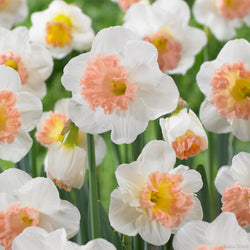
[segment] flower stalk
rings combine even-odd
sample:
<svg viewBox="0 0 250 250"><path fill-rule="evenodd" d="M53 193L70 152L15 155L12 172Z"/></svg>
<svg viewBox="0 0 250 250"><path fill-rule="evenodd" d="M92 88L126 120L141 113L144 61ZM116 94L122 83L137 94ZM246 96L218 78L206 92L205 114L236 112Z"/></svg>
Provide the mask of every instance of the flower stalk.
<svg viewBox="0 0 250 250"><path fill-rule="evenodd" d="M95 239L100 237L100 220L99 215L98 198L97 185L96 166L95 159L94 140L94 136L90 134L87 134L87 146L88 156L89 172L88 170L89 176L89 192L90 212L91 232L91 239Z"/></svg>

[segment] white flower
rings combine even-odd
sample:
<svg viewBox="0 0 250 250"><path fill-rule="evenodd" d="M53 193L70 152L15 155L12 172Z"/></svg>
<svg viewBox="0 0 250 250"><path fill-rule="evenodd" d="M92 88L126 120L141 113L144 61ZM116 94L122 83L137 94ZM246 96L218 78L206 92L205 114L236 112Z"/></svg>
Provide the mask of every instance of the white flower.
<svg viewBox="0 0 250 250"><path fill-rule="evenodd" d="M191 27L188 24L190 17L190 10L186 2L182 0L158 0L151 5L139 3L134 5L126 12L124 26L132 30L139 35L140 39L145 40L153 44L158 49L158 61L161 71L173 74L185 74L189 68L191 68L194 62L196 54L201 51L202 47L206 44L207 40L205 33L199 29Z"/></svg>
<svg viewBox="0 0 250 250"><path fill-rule="evenodd" d="M0 3L0 26L10 29L14 24L24 21L27 18L28 14L28 10L27 1L25 0L1 0Z"/></svg>
<svg viewBox="0 0 250 250"><path fill-rule="evenodd" d="M80 218L80 214L77 208L67 201L60 199L59 194L55 186L51 180L47 178L42 178L40 177L32 179L28 174L23 171L14 168L5 171L0 174L0 197L1 201L0 206L0 244L4 246L6 249L10 249L12 243L16 236L20 234L26 228L32 226L40 227L50 232L63 227L66 231L68 239L69 238L73 237L77 232L79 228Z"/></svg>
<svg viewBox="0 0 250 250"><path fill-rule="evenodd" d="M55 142L59 142L63 139L63 135L61 133L66 123L69 118L68 105L69 107L69 98L62 98L55 103L54 111L44 112L37 127L37 131L35 135L36 139L44 146L48 146ZM96 165L100 164L105 156L107 151L106 145L103 139L99 134L94 136L95 147L95 151ZM78 146L82 148L87 152L87 137L85 132L79 130Z"/></svg>
<svg viewBox="0 0 250 250"><path fill-rule="evenodd" d="M193 6L193 10L194 16L198 22L209 27L211 31L215 36L219 40L228 40L232 38L236 35L235 29L240 27L244 21L246 24L250 25L250 4L249 0L215 0L217 1L211 0L196 0Z"/></svg>
<svg viewBox="0 0 250 250"><path fill-rule="evenodd" d="M31 40L36 42L40 42L44 44L48 49L53 57L59 59L63 58L70 52L74 49L79 51L88 50L91 46L92 41L94 37L94 32L91 26L91 19L87 15L83 14L80 8L74 5L65 3L64 1L58 0L53 0L49 6L46 10L40 12L36 12L31 15L32 26L30 32Z"/></svg>
<svg viewBox="0 0 250 250"><path fill-rule="evenodd" d="M233 157L232 163L232 167L226 166L221 167L218 172L215 181L215 185L218 191L222 196L222 211L226 212L230 212L234 213L238 221L239 225L243 226L250 233L250 163L250 154L248 153L242 152L237 155Z"/></svg>
<svg viewBox="0 0 250 250"><path fill-rule="evenodd" d="M193 111L182 108L177 114L173 113L170 117L165 119L161 118L160 123L164 139L171 144L176 153L176 156L181 159L186 159L195 155L207 149L208 145L208 141L207 136L199 120Z"/></svg>
<svg viewBox="0 0 250 250"><path fill-rule="evenodd" d="M42 103L38 98L27 92L22 91L22 87L20 79L16 71L9 67L0 65L0 158L6 160L16 162L18 161L28 153L32 144L32 140L29 135L28 132L32 130L36 125L40 118L42 113Z"/></svg>
<svg viewBox="0 0 250 250"><path fill-rule="evenodd" d="M34 227L27 228L18 236L14 239L12 250L25 250L29 249L44 250L114 250L116 249L112 244L105 240L100 238L99 239L95 239L89 242L85 246L80 246L75 243L68 241L66 237L66 233L64 229L58 229L54 231L49 233L41 228Z"/></svg>
<svg viewBox="0 0 250 250"><path fill-rule="evenodd" d="M126 28L117 26L106 29L99 32L94 40L90 53L86 53L72 59L65 67L62 82L66 89L72 91L72 100L69 105L69 112L72 120L80 129L88 133L97 134L111 130L111 140L118 144L125 143L130 143L136 139L137 135L143 132L146 128L149 120L154 120L162 115L172 111L176 108L179 96L178 90L172 78L162 73L159 69L157 61L157 50L150 44L143 41L139 41L134 33Z"/></svg>
<svg viewBox="0 0 250 250"><path fill-rule="evenodd" d="M250 141L250 74L250 43L243 39L235 40L227 42L220 52L215 60L203 63L197 75L197 82L199 87L206 97L200 108L200 118L206 129L216 133L226 133L231 132L238 138L243 141Z"/></svg>
<svg viewBox="0 0 250 250"><path fill-rule="evenodd" d="M228 249L237 250L250 250L250 234L248 234L239 226L235 217L232 213L222 213L211 223L206 222L202 221L193 221L189 222L182 227L177 233L174 237L173 246L175 250L207 250L211 249L216 250L224 250Z"/></svg>
<svg viewBox="0 0 250 250"><path fill-rule="evenodd" d="M65 191L70 191L72 186L73 187L80 189L83 184L84 179L85 175L86 163L87 155L86 151L82 148L78 146L65 144L65 143L58 142L50 145L45 160L45 170L49 178L53 180L58 187L67 190Z"/></svg>
<svg viewBox="0 0 250 250"><path fill-rule="evenodd" d="M110 222L114 229L122 233L130 236L134 236L138 233L146 241L154 245L163 245L168 241L171 234L175 232L178 228L189 220L202 219L202 209L199 201L194 195L202 186L202 182L200 174L196 170L191 170L186 166L180 165L173 169L176 159L174 151L169 144L163 141L150 141L144 148L141 154L136 161L129 164L123 164L118 167L116 171L116 176L119 187L111 193L111 197L109 213Z"/></svg>
<svg viewBox="0 0 250 250"><path fill-rule="evenodd" d="M139 2L144 2L149 3L149 1L147 0L111 0L114 2L118 2L119 5L121 9L126 10L131 6L136 3Z"/></svg>
<svg viewBox="0 0 250 250"><path fill-rule="evenodd" d="M30 44L29 39L29 34L27 28L23 27L19 27L11 31L0 27L0 65L5 65L11 67L17 71L20 77L22 84L23 90L31 93L35 95L41 99L46 95L46 87L45 80L49 77L52 72L53 66L53 62L52 58L47 50L40 44L34 43Z"/></svg>

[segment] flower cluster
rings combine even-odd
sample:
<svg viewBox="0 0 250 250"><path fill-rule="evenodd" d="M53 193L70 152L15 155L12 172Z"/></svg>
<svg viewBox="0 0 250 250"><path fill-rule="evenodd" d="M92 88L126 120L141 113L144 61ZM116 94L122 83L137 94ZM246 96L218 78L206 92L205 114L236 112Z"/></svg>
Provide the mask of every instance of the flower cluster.
<svg viewBox="0 0 250 250"><path fill-rule="evenodd" d="M205 250L250 249L250 154L249 150L250 132L250 44L240 32L246 31L249 36L250 15L250 0L195 0L193 4L183 0L104 0L97 9L97 1L76 1L53 0L47 7L43 1L9 0L0 0L0 250L114 250L143 248L185 250ZM101 16L106 16L117 23L107 23ZM221 207L217 207L221 197Z"/></svg>

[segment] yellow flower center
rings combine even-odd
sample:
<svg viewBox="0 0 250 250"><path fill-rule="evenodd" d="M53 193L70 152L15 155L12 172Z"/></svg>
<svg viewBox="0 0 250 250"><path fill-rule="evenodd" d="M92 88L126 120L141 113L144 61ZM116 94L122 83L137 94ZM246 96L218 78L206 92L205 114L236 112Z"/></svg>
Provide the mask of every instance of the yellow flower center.
<svg viewBox="0 0 250 250"><path fill-rule="evenodd" d="M111 90L116 96L123 95L125 94L126 90L126 83L122 81L112 80L112 85Z"/></svg>
<svg viewBox="0 0 250 250"><path fill-rule="evenodd" d="M181 189L181 183L183 180L183 176L180 174L175 174L163 173L156 171L150 174L144 188L140 192L140 203L141 207L147 209L151 220L155 220L161 222L162 225L167 228L174 228L178 226L193 207L194 203L192 196L184 193Z"/></svg>
<svg viewBox="0 0 250 250"><path fill-rule="evenodd" d="M231 90L231 93L235 100L238 101L244 100L248 97L250 97L250 78L242 78L235 75L237 74L234 74L235 77L233 87Z"/></svg>
<svg viewBox="0 0 250 250"><path fill-rule="evenodd" d="M18 71L18 63L12 60L9 60L4 63L5 65L10 67L17 71Z"/></svg>
<svg viewBox="0 0 250 250"><path fill-rule="evenodd" d="M160 210L165 213L169 213L174 197L172 193L171 192L171 186L174 184L170 181L168 181L166 182L163 181L159 183L157 191L153 191L151 192L150 201L154 203L156 203L155 204L152 209L156 211Z"/></svg>
<svg viewBox="0 0 250 250"><path fill-rule="evenodd" d="M25 227L28 227L32 225L33 219L30 218L29 215L25 214L27 213L22 212L21 214L20 212L20 218L21 216L20 222L21 224L25 224Z"/></svg>
<svg viewBox="0 0 250 250"><path fill-rule="evenodd" d="M163 38L165 37L158 36L160 37L156 37L152 42L152 44L156 47L158 51L165 51L167 46L167 39Z"/></svg>
<svg viewBox="0 0 250 250"><path fill-rule="evenodd" d="M0 0L0 10L4 9L7 5L9 1L10 0Z"/></svg>
<svg viewBox="0 0 250 250"><path fill-rule="evenodd" d="M227 8L232 8L234 4L234 0L224 0L225 3Z"/></svg>
<svg viewBox="0 0 250 250"><path fill-rule="evenodd" d="M68 45L72 42L72 36L71 31L72 27L72 23L69 17L63 14L60 14L52 19L52 21L47 23L46 32L46 41L48 45L51 45L55 47L62 47Z"/></svg>

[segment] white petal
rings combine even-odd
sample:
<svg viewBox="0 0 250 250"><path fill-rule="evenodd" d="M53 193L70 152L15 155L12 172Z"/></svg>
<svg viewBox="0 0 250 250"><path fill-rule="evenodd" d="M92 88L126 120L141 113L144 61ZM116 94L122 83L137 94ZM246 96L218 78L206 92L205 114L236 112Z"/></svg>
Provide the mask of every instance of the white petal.
<svg viewBox="0 0 250 250"><path fill-rule="evenodd" d="M144 214L138 218L136 222L136 225L138 229L138 232L142 238L142 239L151 244L158 246L163 245L168 242L169 239L171 235L171 230L162 226L160 223L161 222L153 221L152 221L149 219L147 214Z"/></svg>
<svg viewBox="0 0 250 250"><path fill-rule="evenodd" d="M241 61L249 66L250 54L250 45L248 41L244 39L237 39L229 41L228 41L221 50L217 57L217 60L219 60L223 63L235 63L235 62L240 60Z"/></svg>
<svg viewBox="0 0 250 250"><path fill-rule="evenodd" d="M16 135L13 143L9 144L7 142L5 143L0 143L0 158L4 160L15 162L17 162L21 160L29 151L32 145L32 140L28 133L23 131L20 128L19 130L19 134Z"/></svg>
<svg viewBox="0 0 250 250"><path fill-rule="evenodd" d="M231 129L233 134L239 139L243 141L250 141L250 120L238 119L234 119L232 120Z"/></svg>
<svg viewBox="0 0 250 250"><path fill-rule="evenodd" d="M148 118L145 111L145 107L141 100L136 100L131 103L131 104L128 110L124 111L121 111L116 109L112 115L111 116L112 128L111 135L111 139L115 144L131 143L135 140L137 136L145 130L148 124L149 119Z"/></svg>
<svg viewBox="0 0 250 250"><path fill-rule="evenodd" d="M0 91L4 89L7 89L14 92L18 92L21 91L22 87L21 85L21 81L18 74L15 70L10 67L4 65L0 65L0 76L1 82L0 87Z"/></svg>
<svg viewBox="0 0 250 250"><path fill-rule="evenodd" d="M200 118L203 124L207 130L216 133L227 133L231 131L231 128L229 123L226 118L220 115L219 114L216 110L216 109L206 98L202 103L200 107Z"/></svg>
<svg viewBox="0 0 250 250"><path fill-rule="evenodd" d="M63 73L63 75L61 79L62 83L66 90L72 91L74 93L80 93L81 90L80 83L81 78L84 73L86 67L86 63L90 56L90 53L85 53L73 58L68 62L64 68Z"/></svg>
<svg viewBox="0 0 250 250"><path fill-rule="evenodd" d="M137 218L142 214L136 210L136 208L130 206L122 201L122 194L119 190L118 188L111 193L110 207L109 210L109 219L112 227L119 232L130 236L135 236L138 232L136 226L136 222Z"/></svg>
<svg viewBox="0 0 250 250"><path fill-rule="evenodd" d="M145 182L147 177L142 168L141 169L141 164L136 161L129 164L123 164L119 166L115 172L118 184L123 195L123 200L124 202L128 202L131 206L136 206L134 207L140 206L139 202L140 192L145 186Z"/></svg>
<svg viewBox="0 0 250 250"><path fill-rule="evenodd" d="M39 227L27 227L21 234L17 236L13 242L12 249L24 250L29 249L44 250L63 249L65 244L66 244L66 234L64 229L59 229L50 233L46 231Z"/></svg>
<svg viewBox="0 0 250 250"><path fill-rule="evenodd" d="M21 115L22 127L25 131L29 131L33 129L36 125L40 119L42 114L42 104L40 100L35 96L27 92L22 92L18 95L18 99L15 106L17 108Z"/></svg>
<svg viewBox="0 0 250 250"><path fill-rule="evenodd" d="M183 26L184 25L188 23L190 18L190 11L189 7L187 3L181 0L167 0L169 1L163 0L159 0L153 3L153 5L154 9L156 7L160 9L165 9L163 10L167 12L167 14L171 14L176 15L178 12L178 19L179 17L182 21Z"/></svg>
<svg viewBox="0 0 250 250"><path fill-rule="evenodd" d="M107 153L107 148L106 144L104 140L100 135L96 135L95 138L95 152L96 164L97 166L101 164L104 158Z"/></svg>
<svg viewBox="0 0 250 250"><path fill-rule="evenodd" d="M85 246L80 249L85 250L103 250L101 249L106 250L114 250L116 249L113 244L112 244L106 240L104 239L98 238L100 239L95 239L88 242Z"/></svg>
<svg viewBox="0 0 250 250"><path fill-rule="evenodd" d="M98 33L95 38L92 45L91 54L92 56L100 52L103 52L107 54L113 54L113 53L117 54L121 54L124 47L127 42L127 41L132 40L138 40L138 39L135 33L124 27L119 26L116 26L112 27L103 29L99 32Z"/></svg>
<svg viewBox="0 0 250 250"><path fill-rule="evenodd" d="M69 113L68 111L70 98L63 98L59 100L55 103L54 110L55 112L62 113L66 115L66 117L69 117Z"/></svg>
<svg viewBox="0 0 250 250"><path fill-rule="evenodd" d="M112 124L111 126L110 119L111 119L110 115L106 115L103 110L103 109L98 107L95 111L89 108L88 104L81 100L81 96L80 98L71 99L69 105L69 110L70 116L73 122L83 131L87 133L98 134L105 132L111 129Z"/></svg>
<svg viewBox="0 0 250 250"><path fill-rule="evenodd" d="M86 160L87 156L86 151L82 148L76 146L72 148L64 146L61 142L50 144L46 158L45 165L47 176L53 180L54 179L61 181L67 186L74 187L80 189L83 183L84 179L86 166L85 165Z"/></svg>
<svg viewBox="0 0 250 250"><path fill-rule="evenodd" d="M152 87L148 86L144 88L142 87L138 92L138 96L142 96L140 97L143 98L143 102L145 103L147 112L150 119L150 120L154 120L163 115L172 112L177 106L178 101L179 97L179 92L177 88L175 83L171 77L165 74L163 74L161 78L158 82L156 86Z"/></svg>
<svg viewBox="0 0 250 250"><path fill-rule="evenodd" d="M242 186L250 187L250 154L245 152L240 152L239 154L233 157L232 164L231 173L235 180L240 182Z"/></svg>
<svg viewBox="0 0 250 250"><path fill-rule="evenodd" d="M6 170L0 174L0 192L9 193L10 193L18 189L22 186L28 182L32 179L32 177L24 171L14 168L9 168L11 169Z"/></svg>
<svg viewBox="0 0 250 250"><path fill-rule="evenodd" d="M137 161L138 161L142 162L143 168L144 173L145 171L145 175L147 175L154 171L167 172L168 172L172 169L173 169L176 159L175 151L172 148L169 144L163 141L158 141L154 140L156 141L150 141L144 148L142 152L139 156Z"/></svg>
<svg viewBox="0 0 250 250"><path fill-rule="evenodd" d="M21 202L22 205L30 205L34 208L38 209L41 212L45 214L51 214L57 211L60 206L60 201L59 194L54 184L50 179L46 178L39 177L34 179L33 179L24 185L18 190L17 191L15 195L16 199Z"/></svg>
<svg viewBox="0 0 250 250"><path fill-rule="evenodd" d="M221 65L220 64L217 60L213 60L215 61L204 62L201 66L199 71L197 75L197 83L201 91L208 97L209 97L211 92L212 86L211 88L210 83L215 72Z"/></svg>
<svg viewBox="0 0 250 250"><path fill-rule="evenodd" d="M134 4L128 9L124 18L124 26L130 29L136 33L142 40L144 36L148 35L154 31L158 30L160 27L160 23L158 19L153 10L152 6L140 2Z"/></svg>
<svg viewBox="0 0 250 250"><path fill-rule="evenodd" d="M65 200L61 200L59 209L53 213L46 214L46 216L54 231L55 230L63 227L65 230L67 234L67 239L69 239L76 235L79 230L80 222L80 213L78 209L74 205L69 202Z"/></svg>
<svg viewBox="0 0 250 250"><path fill-rule="evenodd" d="M215 181L215 185L219 193L222 195L223 191L226 187L231 187L233 183L237 182L236 181L232 175L232 172L229 166L224 166L220 168L216 176Z"/></svg>
<svg viewBox="0 0 250 250"><path fill-rule="evenodd" d="M234 245L240 246L238 245L245 246L249 246L249 242L247 239L247 234L245 230L240 227L233 213L224 213L226 212L222 213L209 225L207 229L206 236L210 241L212 244L212 242L217 245L221 245L228 246L226 245L236 246Z"/></svg>
<svg viewBox="0 0 250 250"><path fill-rule="evenodd" d="M179 229L175 236L174 237L173 242L173 246L175 250L184 250L182 249L188 250L192 250L202 245L206 244L207 238L206 240L205 233L207 228L209 224L207 222L199 221L194 220L187 223Z"/></svg>
<svg viewBox="0 0 250 250"><path fill-rule="evenodd" d="M181 173L183 177L183 181L181 184L181 190L187 194L192 194L197 192L202 188L203 184L200 173L198 171L191 169L189 169L189 167L182 165L177 166L179 167L174 168L171 172L171 174L174 174Z"/></svg>

